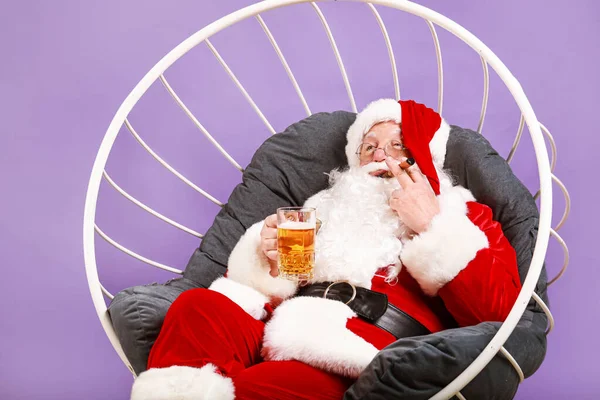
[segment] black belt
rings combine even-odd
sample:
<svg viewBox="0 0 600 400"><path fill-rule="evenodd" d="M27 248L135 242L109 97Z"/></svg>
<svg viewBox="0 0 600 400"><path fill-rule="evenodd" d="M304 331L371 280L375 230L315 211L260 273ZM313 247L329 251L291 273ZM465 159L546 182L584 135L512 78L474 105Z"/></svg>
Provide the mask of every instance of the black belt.
<svg viewBox="0 0 600 400"><path fill-rule="evenodd" d="M323 282L301 287L297 296L320 297L343 302L349 306L358 316L375 325L387 331L398 339L408 337L425 335L431 333L428 329L412 317L388 302L387 295L367 289L361 287L357 287L347 282L340 281L336 282Z"/></svg>

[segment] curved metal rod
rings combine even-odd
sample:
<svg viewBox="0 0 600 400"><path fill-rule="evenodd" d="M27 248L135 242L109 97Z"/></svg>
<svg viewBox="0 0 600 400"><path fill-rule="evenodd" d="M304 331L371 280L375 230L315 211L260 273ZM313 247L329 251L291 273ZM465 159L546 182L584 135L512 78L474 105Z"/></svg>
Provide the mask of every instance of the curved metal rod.
<svg viewBox="0 0 600 400"><path fill-rule="evenodd" d="M480 56L481 61L483 69L484 79L484 84L483 95L482 106L479 123L477 131L479 133L481 133L483 127L484 121L486 114L488 102L489 94L489 71L487 63L484 58Z"/></svg>
<svg viewBox="0 0 600 400"><path fill-rule="evenodd" d="M232 156L227 153L224 149L205 128L197 119L193 114L187 107L172 88L162 73L159 78L165 88L170 94L175 101L185 113L191 120L194 124L215 147L220 151L223 156L239 170L243 173L243 168L234 160Z"/></svg>
<svg viewBox="0 0 600 400"><path fill-rule="evenodd" d="M202 239L204 235L203 235L172 220L158 212L147 206L143 203L132 196L117 185L109 176L105 170L102 175L108 183L122 195L129 200L141 208L148 212L154 216L171 225L187 233Z"/></svg>
<svg viewBox="0 0 600 400"><path fill-rule="evenodd" d="M556 144L552 135L546 127L541 123L540 122L540 127L542 131L546 136L550 143L551 147L551 172L553 172L555 168L557 157L557 149Z"/></svg>
<svg viewBox="0 0 600 400"><path fill-rule="evenodd" d="M443 64L440 44L435 27L431 21L425 19L426 22L431 32L435 47L436 51L436 55L438 71L438 108L437 112L442 116L443 102L443 91L444 87L443 82Z"/></svg>
<svg viewBox="0 0 600 400"><path fill-rule="evenodd" d="M558 232L562 227L566 221L570 213L571 206L571 202L570 195L566 187L559 178L552 174L551 177L554 182L558 185L562 192L565 200L565 209L561 218L559 222L554 229ZM540 190L538 190L534 196L534 200L537 200L540 194Z"/></svg>
<svg viewBox="0 0 600 400"><path fill-rule="evenodd" d="M555 321L553 316L548 307L545 303L537 294L538 293L533 292L532 297L538 304L542 309L546 315L548 319L548 327L546 330L546 335L547 335L553 330L555 325Z"/></svg>
<svg viewBox="0 0 600 400"><path fill-rule="evenodd" d="M254 110L272 134L276 134L276 132L269 122L240 82L216 49L212 44L208 38L203 42L205 42L213 54L244 96Z"/></svg>
<svg viewBox="0 0 600 400"><path fill-rule="evenodd" d="M181 275L184 273L180 270L149 259L138 254L128 249L115 241L108 236L94 223L94 228L97 233L106 241L118 249L136 259L150 265L163 270Z"/></svg>
<svg viewBox="0 0 600 400"><path fill-rule="evenodd" d="M500 351L500 352L510 363L513 367L517 373L519 377L520 383L521 383L525 380L524 374L521 368L517 362L511 354L506 350L504 346L501 346Z"/></svg>
<svg viewBox="0 0 600 400"><path fill-rule="evenodd" d="M162 165L185 183L192 188L214 203L222 207L224 204L206 192L190 181L180 173L172 167L152 150L141 138L137 133L130 123L126 117L125 124L130 132L140 144L154 158Z"/></svg>
<svg viewBox="0 0 600 400"><path fill-rule="evenodd" d="M564 184L559 178L552 174L552 178L557 185L558 185L562 192L565 199L565 209L561 218L561 219L555 228L555 232L556 231L560 230L566 221L570 213L571 205L571 201L569 192Z"/></svg>
<svg viewBox="0 0 600 400"><path fill-rule="evenodd" d="M370 3L367 3L368 7L370 8L376 19L378 23L384 37L390 60L393 77L394 86L395 92L395 100L400 100L401 99L396 63L394 54L390 38L383 20L374 5Z"/></svg>
<svg viewBox="0 0 600 400"><path fill-rule="evenodd" d="M260 15L256 15L256 18L264 31L277 54L293 85L302 103L308 117L312 114L301 90L290 67L289 66L275 39L264 21Z"/></svg>
<svg viewBox="0 0 600 400"><path fill-rule="evenodd" d="M525 123L525 120L523 115L521 114L518 130L514 141L508 156L507 156L506 160L509 165L513 158L517 148L520 142L522 135Z"/></svg>
<svg viewBox="0 0 600 400"><path fill-rule="evenodd" d="M100 286L102 292L108 299L112 300L114 299L114 295L112 295L101 283Z"/></svg>
<svg viewBox="0 0 600 400"><path fill-rule="evenodd" d="M557 276L550 280L547 285L550 286L559 279L560 279L565 272L569 263L570 256L568 248L566 244L562 238L555 230L551 229L549 234L556 239L563 249L564 256L564 260L563 265L560 271Z"/></svg>
<svg viewBox="0 0 600 400"><path fill-rule="evenodd" d="M563 226L570 212L570 208L571 204L570 196L564 184L552 173L552 178L556 184L560 187L561 190L565 199L565 209L561 218L561 219L555 228L556 232ZM545 126L540 122L540 127L542 132L546 137L550 143L551 149L551 171L554 171L556 165L557 157L557 147L553 136ZM540 189L534 194L534 200L537 200L540 194Z"/></svg>
<svg viewBox="0 0 600 400"><path fill-rule="evenodd" d="M323 14L315 2L311 2L310 4L316 12L324 28L329 39L330 43L335 55L339 68L341 72L348 96L350 100L351 106L353 112L357 112L357 108L352 91L345 68L334 38L330 28Z"/></svg>

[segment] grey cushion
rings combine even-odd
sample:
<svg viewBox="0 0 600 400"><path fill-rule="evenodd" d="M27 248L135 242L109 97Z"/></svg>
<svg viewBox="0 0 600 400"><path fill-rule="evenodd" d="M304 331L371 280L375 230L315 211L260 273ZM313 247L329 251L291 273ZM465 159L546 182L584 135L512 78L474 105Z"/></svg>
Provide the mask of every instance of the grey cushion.
<svg viewBox="0 0 600 400"><path fill-rule="evenodd" d="M166 312L171 304L183 291L194 288L199 287L198 283L182 278L169 281L164 284L156 284L132 287L119 292L110 303L109 312L113 326L124 351L136 374L143 372L146 368L147 362L151 348L159 334Z"/></svg>
<svg viewBox="0 0 600 400"><path fill-rule="evenodd" d="M339 111L332 113L319 113L290 126L282 133L269 138L257 151L243 175L243 182L236 187L187 265L183 280L192 287L206 287L225 272L228 256L240 237L248 227L272 213L279 206L300 205L313 194L327 187L328 180L326 173L335 168L345 166L345 134L355 117L353 113ZM386 398L398 396L414 399L428 398L444 386L476 357L496 331L498 325L485 323L474 327L455 329L428 336L397 341L379 354L368 369L346 394L347 399L362 398L368 393L370 398ZM445 166L459 183L470 189L478 200L492 207L495 219L501 223L507 237L517 252L520 274L523 279L529 267L537 230L538 214L532 197L503 160L483 137L472 131L453 126L447 146L448 152ZM171 284L163 287L155 286L150 290L132 289L115 297L110 307L111 316L126 353L138 372L142 371L148 352L157 334L169 304L185 288ZM527 375L532 374L540 365L545 353L545 317L533 302L506 346L518 360ZM467 398L510 398L517 389L516 374L507 362L497 357L463 392ZM546 299L545 272L537 285L539 293ZM135 318L135 308L146 317L143 325ZM149 298L160 287L160 302L153 302Z"/></svg>

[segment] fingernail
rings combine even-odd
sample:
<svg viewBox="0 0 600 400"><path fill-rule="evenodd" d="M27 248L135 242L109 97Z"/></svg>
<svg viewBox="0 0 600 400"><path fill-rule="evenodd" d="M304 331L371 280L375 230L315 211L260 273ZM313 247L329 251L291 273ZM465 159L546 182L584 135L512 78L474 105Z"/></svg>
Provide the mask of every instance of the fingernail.
<svg viewBox="0 0 600 400"><path fill-rule="evenodd" d="M412 158L409 158L406 160L407 164L411 165L411 167L414 163L415 165L415 159L411 157Z"/></svg>

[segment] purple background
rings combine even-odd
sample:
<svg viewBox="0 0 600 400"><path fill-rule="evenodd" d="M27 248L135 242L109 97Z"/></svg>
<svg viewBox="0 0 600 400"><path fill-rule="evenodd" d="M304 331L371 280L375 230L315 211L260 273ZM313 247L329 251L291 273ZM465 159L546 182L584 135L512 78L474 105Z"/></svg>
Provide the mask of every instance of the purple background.
<svg viewBox="0 0 600 400"><path fill-rule="evenodd" d="M2 250L0 357L0 399L128 399L132 378L110 345L96 317L87 286L82 253L82 221L85 193L94 158L109 122L122 101L143 75L167 52L192 33L220 17L249 4L250 0L154 2L140 1L23 1L6 3L0 15L0 94L2 114L0 157L2 192L0 235ZM520 80L540 120L553 132L560 152L556 172L570 190L574 208L561 234L571 247L571 269L550 291L557 327L550 337L547 357L537 374L521 386L517 398L595 398L600 389L597 370L598 282L596 243L598 219L591 205L599 196L592 170L600 138L592 121L597 110L597 71L600 4L595 1L579 1L560 8L541 0L427 2L421 1L464 26L486 43ZM270 135L205 46L199 45L166 72L167 78L198 118L242 166L247 164L253 150ZM241 175L213 149L158 83L152 87L132 112L131 122L150 146L186 176L224 202ZM302 5L266 13L265 19L291 65L313 112L350 108L337 66L322 27L310 6ZM251 18L215 36L213 41L277 131L305 114L277 57L256 21ZM124 129L117 139L106 169L114 180L133 195L168 216L204 233L218 209L157 164ZM321 7L338 39L359 109L377 97L394 96L386 49L374 18L364 4L325 4ZM198 240L156 220L102 183L96 221L113 238L145 256L182 269ZM396 51L402 96L436 106L437 86L434 49L425 22L397 11L380 8ZM482 73L477 55L448 32L440 32L446 78L444 115L451 123L476 128L481 103ZM171 276L132 259L97 239L97 255L101 280L112 293L132 285L166 280ZM484 132L501 154L508 154L520 116L514 101L497 76L492 75L489 107ZM526 133L513 165L520 178L534 191L537 179L530 139ZM552 241L547 261L551 276L559 270L563 260L558 246ZM554 210L560 217L564 204L557 189Z"/></svg>

